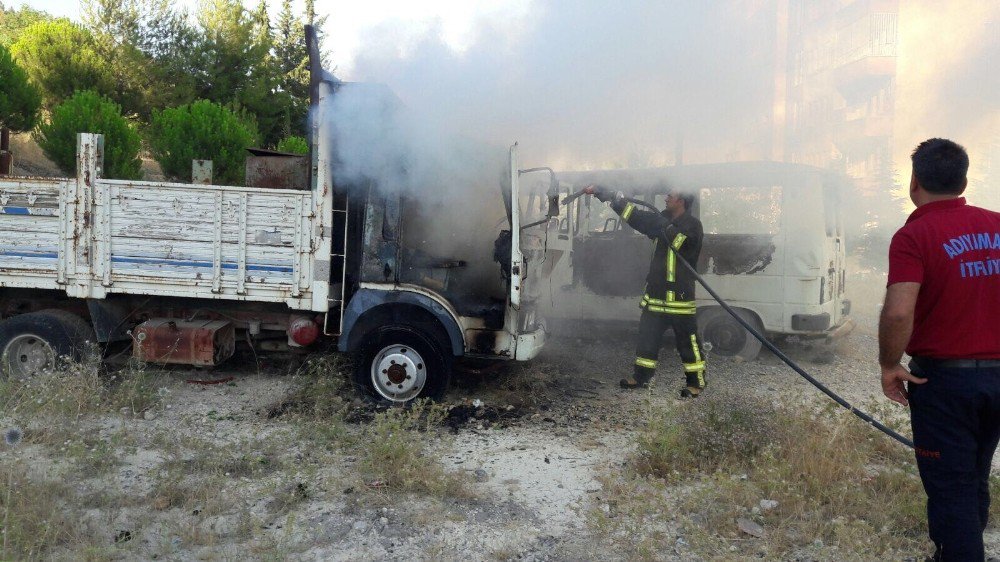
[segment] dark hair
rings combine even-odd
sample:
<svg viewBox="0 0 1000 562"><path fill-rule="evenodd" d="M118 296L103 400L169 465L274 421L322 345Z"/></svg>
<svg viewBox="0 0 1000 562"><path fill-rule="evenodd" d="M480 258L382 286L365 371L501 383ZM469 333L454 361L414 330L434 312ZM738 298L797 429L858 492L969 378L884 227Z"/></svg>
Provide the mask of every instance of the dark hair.
<svg viewBox="0 0 1000 562"><path fill-rule="evenodd" d="M689 211L694 201L694 194L689 192L675 192L675 194L678 198L682 200L685 206L685 210Z"/></svg>
<svg viewBox="0 0 1000 562"><path fill-rule="evenodd" d="M930 193L941 194L961 194L966 186L966 176L969 165L968 155L963 147L950 140L938 138L933 138L924 141L918 145L911 155L913 174L920 186Z"/></svg>

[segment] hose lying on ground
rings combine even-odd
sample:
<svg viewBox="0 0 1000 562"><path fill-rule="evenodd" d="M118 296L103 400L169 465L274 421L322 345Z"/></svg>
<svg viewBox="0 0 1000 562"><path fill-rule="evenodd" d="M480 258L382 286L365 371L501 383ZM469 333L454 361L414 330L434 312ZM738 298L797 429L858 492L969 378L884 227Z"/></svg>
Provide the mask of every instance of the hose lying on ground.
<svg viewBox="0 0 1000 562"><path fill-rule="evenodd" d="M799 366L738 314L710 287L704 279L687 260L672 248L668 246L670 250L691 273L701 286L705 288L721 307L752 335L780 359L797 373L830 398L856 416L898 442L910 448L914 447L913 442L895 431L874 419L871 415L856 408L843 398L835 393ZM651 203L632 198L626 198L631 203L649 208L656 212L660 212ZM585 189L564 201L564 204L585 193Z"/></svg>

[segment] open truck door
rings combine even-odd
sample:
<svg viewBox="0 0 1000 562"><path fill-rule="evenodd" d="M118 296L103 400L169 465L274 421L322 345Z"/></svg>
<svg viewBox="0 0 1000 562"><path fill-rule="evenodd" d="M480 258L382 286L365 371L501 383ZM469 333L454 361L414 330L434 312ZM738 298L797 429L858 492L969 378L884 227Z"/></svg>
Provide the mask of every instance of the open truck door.
<svg viewBox="0 0 1000 562"><path fill-rule="evenodd" d="M510 306L515 310L519 310L521 302L521 291L524 279L524 258L521 248L521 238L520 234L521 222L521 215L519 202L520 188L518 161L518 145L516 143L510 147L509 154L510 201L508 208L511 232L510 280L509 287L509 298Z"/></svg>

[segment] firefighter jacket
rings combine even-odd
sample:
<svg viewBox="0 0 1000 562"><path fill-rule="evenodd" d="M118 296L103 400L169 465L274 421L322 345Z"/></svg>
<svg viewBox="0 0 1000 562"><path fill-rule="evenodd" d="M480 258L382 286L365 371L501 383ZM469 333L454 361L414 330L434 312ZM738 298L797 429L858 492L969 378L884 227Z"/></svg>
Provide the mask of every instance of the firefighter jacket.
<svg viewBox="0 0 1000 562"><path fill-rule="evenodd" d="M653 312L676 314L695 314L695 278L668 248L676 250L692 267L696 267L703 241L703 228L700 221L687 212L672 220L668 214L641 210L628 201L615 201L611 206L630 227L654 240L654 248L647 276L645 293L642 300L642 307Z"/></svg>

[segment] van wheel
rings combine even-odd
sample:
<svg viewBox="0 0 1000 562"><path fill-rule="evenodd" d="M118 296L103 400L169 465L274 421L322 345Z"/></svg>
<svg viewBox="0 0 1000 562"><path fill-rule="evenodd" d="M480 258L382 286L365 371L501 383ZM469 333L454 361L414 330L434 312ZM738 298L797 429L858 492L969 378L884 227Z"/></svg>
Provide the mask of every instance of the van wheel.
<svg viewBox="0 0 1000 562"><path fill-rule="evenodd" d="M440 399L447 389L451 372L451 360L436 343L415 327L403 325L393 325L375 329L365 336L360 346L354 372L354 383L366 398L400 404L407 403L420 398Z"/></svg>
<svg viewBox="0 0 1000 562"><path fill-rule="evenodd" d="M712 307L699 312L698 317L698 330L701 341L711 345L711 352L723 356L739 357L746 360L756 359L763 345L726 311L720 307ZM763 333L763 327L756 314L745 309L734 309L739 316L759 332Z"/></svg>
<svg viewBox="0 0 1000 562"><path fill-rule="evenodd" d="M87 342L95 341L94 331L88 323L78 316L62 310L44 310L37 312L22 314L7 319L0 323L0 377L12 377L20 379L26 379L40 374L55 367L60 357L68 357L73 360L80 360L84 356Z"/></svg>

